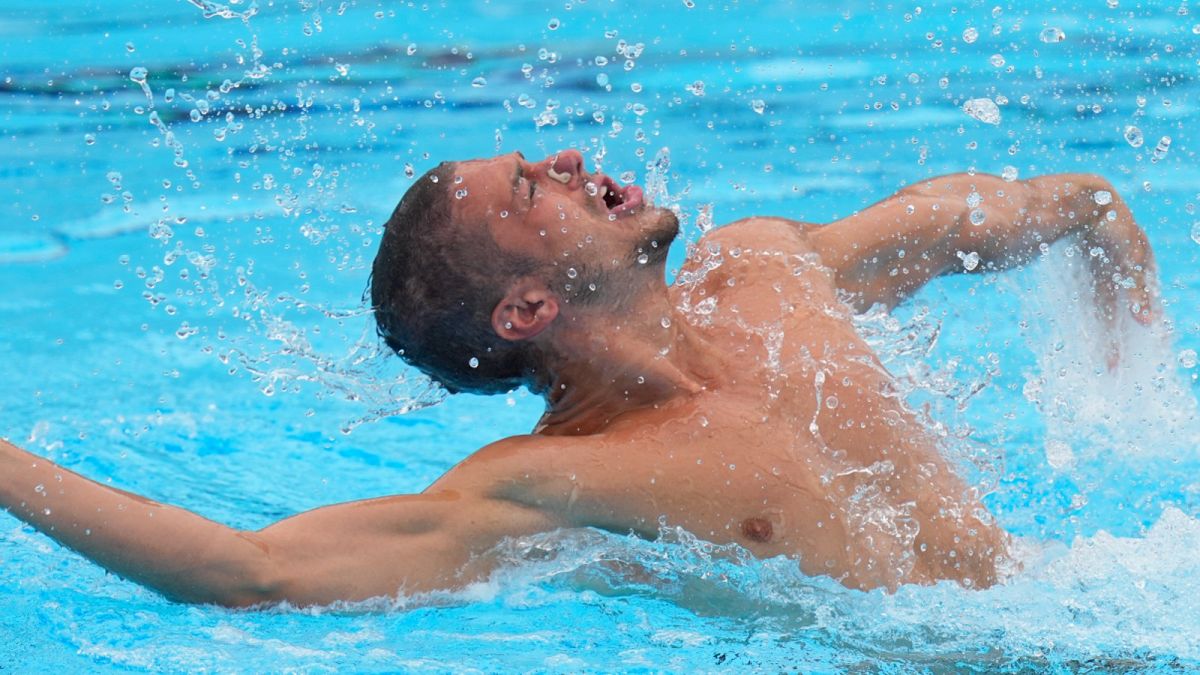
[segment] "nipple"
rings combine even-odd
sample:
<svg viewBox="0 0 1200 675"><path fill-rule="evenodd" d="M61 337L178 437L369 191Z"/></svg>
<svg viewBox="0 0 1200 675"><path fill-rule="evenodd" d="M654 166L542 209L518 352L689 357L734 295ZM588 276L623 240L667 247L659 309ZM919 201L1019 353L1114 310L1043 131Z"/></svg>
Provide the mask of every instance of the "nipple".
<svg viewBox="0 0 1200 675"><path fill-rule="evenodd" d="M764 518L758 517L750 517L741 522L741 531L744 537L752 541L762 543L768 542L771 538L773 534L773 527L770 521Z"/></svg>

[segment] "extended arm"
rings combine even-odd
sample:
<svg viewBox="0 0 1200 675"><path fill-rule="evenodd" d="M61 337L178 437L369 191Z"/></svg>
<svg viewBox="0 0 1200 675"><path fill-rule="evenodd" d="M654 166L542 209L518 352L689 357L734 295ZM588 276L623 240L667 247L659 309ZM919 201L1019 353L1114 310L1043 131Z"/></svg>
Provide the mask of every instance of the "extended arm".
<svg viewBox="0 0 1200 675"><path fill-rule="evenodd" d="M422 494L387 497L326 507L294 516L255 532L235 530L187 511L96 483L0 440L0 506L63 544L116 573L154 589L175 600L238 606L284 601L300 605L317 604L463 586L489 571L486 562L475 560L504 537L552 529L557 523L543 511L495 494L498 477L504 474L485 455L462 464Z"/></svg>
<svg viewBox="0 0 1200 675"><path fill-rule="evenodd" d="M1041 246L1067 237L1079 243L1085 252L1102 315L1112 323L1123 305L1142 323L1149 323L1155 310L1154 265L1149 243L1123 200L1105 179L1091 174L1062 174L1009 183L995 176L958 174L920 182L854 215L811 232L810 238L825 264L834 270L839 288L848 292L860 311L880 302L891 307L936 276L952 272L989 271L1005 269L1025 263L1037 255Z"/></svg>

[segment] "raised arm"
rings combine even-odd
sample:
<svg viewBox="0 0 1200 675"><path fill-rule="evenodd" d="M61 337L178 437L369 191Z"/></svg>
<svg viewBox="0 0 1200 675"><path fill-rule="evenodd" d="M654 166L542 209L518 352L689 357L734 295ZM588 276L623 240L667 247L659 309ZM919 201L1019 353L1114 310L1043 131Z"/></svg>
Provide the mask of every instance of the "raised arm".
<svg viewBox="0 0 1200 675"><path fill-rule="evenodd" d="M488 573L490 566L478 557L504 538L556 528L557 522L543 510L504 496L503 451L489 453L502 461L490 461L488 448L453 470L422 494L395 496L330 506L302 513L255 532L235 530L179 508L161 504L94 482L0 440L0 506L54 539L108 569L178 601L243 606L284 601L299 605L323 604L429 590L460 587Z"/></svg>
<svg viewBox="0 0 1200 675"><path fill-rule="evenodd" d="M933 278L946 273L996 271L1023 264L1038 254L1041 246L1067 237L1080 244L1088 261L1100 311L1110 323L1120 310L1128 310L1142 323L1149 323L1157 307L1152 253L1148 241L1124 201L1104 178L1089 174L1060 174L1009 183L996 176L959 174L922 181L850 217L812 231L810 237L823 262L834 270L839 288L848 292L859 311L878 303L892 307Z"/></svg>

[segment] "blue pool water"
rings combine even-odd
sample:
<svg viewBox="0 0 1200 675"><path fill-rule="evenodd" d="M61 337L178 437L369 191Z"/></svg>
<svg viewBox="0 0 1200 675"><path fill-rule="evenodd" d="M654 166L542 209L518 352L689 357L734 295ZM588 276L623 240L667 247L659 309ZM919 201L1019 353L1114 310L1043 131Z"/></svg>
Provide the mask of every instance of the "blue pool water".
<svg viewBox="0 0 1200 675"><path fill-rule="evenodd" d="M800 574L788 560L757 561L667 528L657 543L587 531L558 532L506 545L513 566L462 592L321 610L248 612L178 605L108 574L6 516L0 516L0 663L20 670L428 671L465 670L1103 671L1200 669L1200 424L1196 417L1195 350L1200 347L1196 145L1199 16L1186 1L841 3L668 2L661 5L607 1L409 3L259 0L248 20L249 3L173 2L63 3L0 2L0 354L7 375L0 391L0 433L83 474L248 529L327 503L419 490L477 446L532 428L541 404L529 395L445 398L397 361L379 354L361 300L380 225L412 178L442 159L578 147L612 174L659 181L695 241L704 223L768 213L821 222L844 216L919 178L959 171L1102 171L1127 198L1158 252L1167 325L1129 334L1124 367L1109 374L1101 364L1070 251L1058 246L1028 269L1000 276L940 279L892 316L865 316L860 323L973 482L991 491L987 503L1019 541L1021 566L1004 585L974 593L950 584L866 593ZM998 104L995 125L967 115L963 104L984 97Z"/></svg>

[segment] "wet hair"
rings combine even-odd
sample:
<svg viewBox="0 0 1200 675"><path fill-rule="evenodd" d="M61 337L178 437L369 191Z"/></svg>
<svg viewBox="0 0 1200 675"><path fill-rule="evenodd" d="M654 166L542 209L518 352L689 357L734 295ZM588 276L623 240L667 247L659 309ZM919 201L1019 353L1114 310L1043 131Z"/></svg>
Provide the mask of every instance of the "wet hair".
<svg viewBox="0 0 1200 675"><path fill-rule="evenodd" d="M501 393L537 382L542 356L536 348L524 341L510 342L498 336L491 325L492 310L502 297L509 282L539 269L536 261L503 251L488 235L486 227L470 228L451 221L452 191L454 164L442 163L417 180L404 195L387 222L371 274L370 293L378 333L393 351L452 392Z"/></svg>

